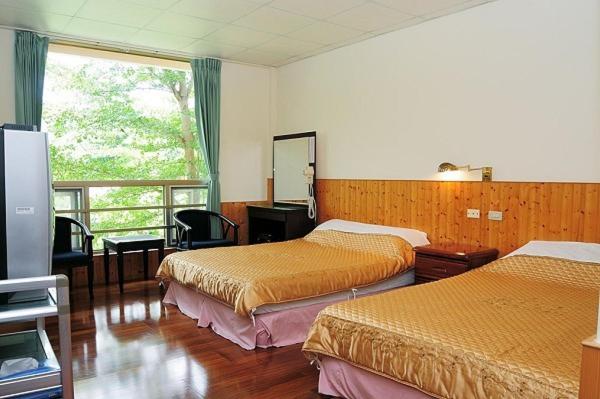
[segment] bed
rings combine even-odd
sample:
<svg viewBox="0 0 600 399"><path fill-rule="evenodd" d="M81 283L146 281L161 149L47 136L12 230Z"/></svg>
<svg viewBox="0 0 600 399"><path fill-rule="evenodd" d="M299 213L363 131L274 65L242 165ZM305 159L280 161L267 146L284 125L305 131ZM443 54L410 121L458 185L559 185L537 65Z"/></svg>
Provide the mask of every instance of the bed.
<svg viewBox="0 0 600 399"><path fill-rule="evenodd" d="M175 305L186 315L198 321L198 326L211 328L218 334L247 349L256 347L283 346L303 342L312 322L320 310L330 304L412 284L414 280L414 258L413 247L429 243L426 234L417 230L374 225L338 220L332 220L322 224L303 238L286 242L224 248L218 248L181 252L169 255L162 261L156 277L169 283L163 302Z"/></svg>
<svg viewBox="0 0 600 399"><path fill-rule="evenodd" d="M598 291L600 287L600 244L533 241L506 257L473 271L451 278L419 286L410 287L330 306L319 313L303 346L304 355L320 364L319 393L349 398L377 398L386 397L409 398L574 398L578 396L581 341L595 332L598 312Z"/></svg>

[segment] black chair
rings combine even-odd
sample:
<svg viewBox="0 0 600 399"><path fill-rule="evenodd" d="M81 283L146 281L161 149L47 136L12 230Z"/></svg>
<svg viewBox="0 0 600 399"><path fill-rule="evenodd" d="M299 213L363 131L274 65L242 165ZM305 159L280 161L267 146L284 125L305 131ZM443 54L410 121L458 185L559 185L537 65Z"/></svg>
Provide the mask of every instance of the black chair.
<svg viewBox="0 0 600 399"><path fill-rule="evenodd" d="M72 285L72 268L84 266L87 267L88 287L90 299L93 299L94 266L93 259L93 236L87 226L77 220L68 217L56 216L55 222L54 246L52 260L53 273L55 268L59 268L64 269L69 279L70 289ZM73 248L73 225L80 229L81 237L81 250L77 250Z"/></svg>
<svg viewBox="0 0 600 399"><path fill-rule="evenodd" d="M176 228L177 250L182 251L198 249L231 246L238 245L238 232L239 226L221 214L204 210L191 210L184 210L174 213L174 219ZM213 225L220 226L221 237L217 238L213 238L211 233ZM229 239L228 236L231 229L233 229L233 239Z"/></svg>

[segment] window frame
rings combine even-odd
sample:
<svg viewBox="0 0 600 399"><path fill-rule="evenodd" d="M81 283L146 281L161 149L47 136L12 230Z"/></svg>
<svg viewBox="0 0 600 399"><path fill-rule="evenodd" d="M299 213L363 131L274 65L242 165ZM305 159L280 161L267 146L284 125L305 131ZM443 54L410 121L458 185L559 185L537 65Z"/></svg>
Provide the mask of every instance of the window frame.
<svg viewBox="0 0 600 399"><path fill-rule="evenodd" d="M55 191L60 191L81 190L83 207L79 209L55 210L55 214L59 215L62 214L79 213L83 215L83 221L93 233L122 233L151 230L162 230L165 232L164 237L167 246L172 246L175 242L172 231L175 227L173 223L168 223L171 219L175 209L201 209L206 207L205 203L180 204L174 205L172 202L172 195L173 189L182 188L197 188L201 190L208 190L208 183L204 180L126 180L118 181L112 180L108 181L56 181L53 183ZM114 208L90 208L89 192L91 187L139 187L141 186L161 186L163 191L163 203L160 205L155 205L123 207L118 207L119 210L130 210L161 209L163 212L164 224L159 226L133 226L129 228L120 228L99 230L95 230L91 222L91 213L100 212L114 211Z"/></svg>

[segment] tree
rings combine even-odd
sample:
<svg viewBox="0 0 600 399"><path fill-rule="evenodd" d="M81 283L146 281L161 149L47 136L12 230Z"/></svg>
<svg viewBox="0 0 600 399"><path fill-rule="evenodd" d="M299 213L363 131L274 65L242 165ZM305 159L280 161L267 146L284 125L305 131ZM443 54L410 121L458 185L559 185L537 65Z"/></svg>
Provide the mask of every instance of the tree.
<svg viewBox="0 0 600 399"><path fill-rule="evenodd" d="M149 180L196 179L207 174L200 155L194 115L189 106L193 98L193 87L190 72L101 60L81 59L50 53L47 61L43 122L44 127L50 134L50 153L54 180ZM92 191L91 196L91 208L104 208L163 204L163 193L156 187L124 187ZM92 228L96 230L121 227L160 225L164 223L162 210L140 210L123 212L105 212L92 214Z"/></svg>
<svg viewBox="0 0 600 399"><path fill-rule="evenodd" d="M46 92L53 90L77 101L47 95L44 100L44 122L51 134L54 159L61 167L54 167L54 179L59 180L158 179L196 179L207 172L199 155L193 111L189 111L193 92L190 73L176 70L130 65L116 62L92 61L79 65L55 62L49 56ZM76 166L85 166L86 170L78 173L72 169Z"/></svg>
<svg viewBox="0 0 600 399"><path fill-rule="evenodd" d="M196 148L197 138L193 135L191 111L189 107L190 97L193 92L193 83L189 74L182 71L168 69L148 68L145 75L150 78L149 80L155 87L160 89L165 87L169 89L177 102L179 109L181 121L181 142L184 149L184 156L186 164L186 173L189 179L198 179L198 174Z"/></svg>

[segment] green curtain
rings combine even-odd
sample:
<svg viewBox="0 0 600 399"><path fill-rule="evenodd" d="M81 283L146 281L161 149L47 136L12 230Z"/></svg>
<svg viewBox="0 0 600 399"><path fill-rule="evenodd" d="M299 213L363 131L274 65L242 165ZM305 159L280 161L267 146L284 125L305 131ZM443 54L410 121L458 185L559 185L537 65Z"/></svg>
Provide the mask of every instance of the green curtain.
<svg viewBox="0 0 600 399"><path fill-rule="evenodd" d="M220 122L221 78L221 60L206 58L204 59L193 59L191 63L195 93L195 113L200 142L200 147L209 173L207 209L214 212L220 212L221 205L220 196L219 170Z"/></svg>
<svg viewBox="0 0 600 399"><path fill-rule="evenodd" d="M16 123L37 126L39 130L41 126L42 104L45 69L48 47L48 37L42 37L34 33L26 31L16 31L15 42L15 105Z"/></svg>

